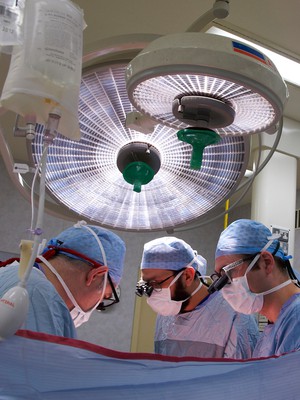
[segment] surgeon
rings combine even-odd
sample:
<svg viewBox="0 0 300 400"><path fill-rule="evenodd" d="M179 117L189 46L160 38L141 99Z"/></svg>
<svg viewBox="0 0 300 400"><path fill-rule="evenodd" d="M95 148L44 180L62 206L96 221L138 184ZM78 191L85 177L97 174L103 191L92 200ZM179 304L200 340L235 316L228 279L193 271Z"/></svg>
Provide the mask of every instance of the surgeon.
<svg viewBox="0 0 300 400"><path fill-rule="evenodd" d="M209 295L206 281L206 260L195 251L184 240L169 236L156 239L145 244L141 264L141 280L137 283L136 294L147 296L147 303L157 314L155 337L155 353L174 356L189 356L215 358L228 357L226 358L244 359L249 358L256 343L258 335L258 330L255 318L235 312L223 298L219 292Z"/></svg>
<svg viewBox="0 0 300 400"><path fill-rule="evenodd" d="M300 349L300 288L289 261L290 257L285 255L280 247L277 235L272 235L270 231L266 226L259 222L246 219L240 219L229 225L221 234L217 245L215 269L220 279L212 285L221 290L223 296L237 312L248 314L260 313L268 319L269 323L265 328L253 352L253 357L263 357L277 355Z"/></svg>
<svg viewBox="0 0 300 400"><path fill-rule="evenodd" d="M26 287L29 294L29 311L23 329L31 330L65 337L76 338L76 328L88 320L92 312L98 307L118 301L115 288L119 283L122 275L125 255L125 245L121 238L108 230L96 226L88 225L82 221L65 230L49 241L42 255L39 256L30 274ZM0 298L10 289L19 283L18 273L20 264L16 261L0 269Z"/></svg>

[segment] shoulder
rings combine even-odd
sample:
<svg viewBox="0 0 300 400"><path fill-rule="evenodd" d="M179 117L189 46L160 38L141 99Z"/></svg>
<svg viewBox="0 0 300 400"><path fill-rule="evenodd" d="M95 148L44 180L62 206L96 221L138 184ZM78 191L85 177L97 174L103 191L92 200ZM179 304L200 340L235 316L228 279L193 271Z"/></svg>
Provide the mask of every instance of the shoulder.
<svg viewBox="0 0 300 400"><path fill-rule="evenodd" d="M37 301L37 297L41 302L43 298L47 303L51 300L60 303L65 304L62 298L61 298L53 284L49 281L41 271L37 270L33 270L28 281L27 285L27 289L32 302Z"/></svg>
<svg viewBox="0 0 300 400"><path fill-rule="evenodd" d="M67 306L53 285L45 278L41 277L37 274L37 278L31 282L32 284L29 290L30 304L28 322L28 326L34 326L30 329L61 336L72 337L76 337L76 333L72 319L69 310ZM34 284L39 280L38 284Z"/></svg>
<svg viewBox="0 0 300 400"><path fill-rule="evenodd" d="M288 324L292 324L299 327L300 329L300 294L297 294L292 297L288 302L288 304L284 305L278 319L275 324L278 325Z"/></svg>
<svg viewBox="0 0 300 400"><path fill-rule="evenodd" d="M277 320L269 329L264 336L264 342L269 342L272 340L274 341L275 351L273 352L277 355L283 354L292 351L300 349L300 296L297 296L297 298L289 304L289 306L285 308L284 312L280 314Z"/></svg>
<svg viewBox="0 0 300 400"><path fill-rule="evenodd" d="M26 284L26 288L29 294L31 302L37 298L39 299L35 301L42 301L43 297L47 302L51 298L55 298L59 302L64 302L61 298L55 288L52 284L46 277L43 272L38 269L34 267L31 272ZM5 291L14 286L18 284L19 280L20 280L18 275L19 267L19 262L14 263L0 269L0 288L0 292Z"/></svg>
<svg viewBox="0 0 300 400"><path fill-rule="evenodd" d="M209 308L214 309L217 314L221 313L226 314L228 318L230 315L233 319L236 313L226 300L223 297L220 291L218 291L211 295L210 296L208 300L207 304Z"/></svg>
<svg viewBox="0 0 300 400"><path fill-rule="evenodd" d="M203 318L208 317L212 324L219 324L228 326L232 326L235 318L235 312L226 300L225 300L220 292L215 292L209 296L206 300L198 305L194 310L189 313L192 314L194 319L196 316Z"/></svg>
<svg viewBox="0 0 300 400"><path fill-rule="evenodd" d="M18 271L19 263L20 262L15 261L14 262L5 266L0 268L0 274L3 275L14 273L17 271Z"/></svg>
<svg viewBox="0 0 300 400"><path fill-rule="evenodd" d="M4 292L12 287L17 285L19 281L18 270L19 272L19 263L15 262L13 263L8 265L0 268L0 293Z"/></svg>
<svg viewBox="0 0 300 400"><path fill-rule="evenodd" d="M235 311L226 300L222 296L221 292L217 292L218 294L214 299L214 307L218 315L222 314L223 318L225 317L232 320L233 326L239 327L239 330L243 330L252 331L256 334L258 331L257 321L255 315L252 314L250 315L243 314Z"/></svg>
<svg viewBox="0 0 300 400"><path fill-rule="evenodd" d="M13 262L13 263L1 268L0 269L0 273L1 279L5 280L13 280L15 279L19 281L20 279L18 274L19 272L19 262ZM33 267L28 279L27 284L29 286L33 283L37 282L38 281L44 281L48 282L48 281L45 276L41 271L36 268Z"/></svg>

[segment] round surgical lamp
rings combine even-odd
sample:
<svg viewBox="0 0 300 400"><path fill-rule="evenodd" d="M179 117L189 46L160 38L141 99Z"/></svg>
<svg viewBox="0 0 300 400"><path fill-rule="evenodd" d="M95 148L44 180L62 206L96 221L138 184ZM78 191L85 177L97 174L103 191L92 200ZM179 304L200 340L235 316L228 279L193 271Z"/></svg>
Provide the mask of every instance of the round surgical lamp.
<svg viewBox="0 0 300 400"><path fill-rule="evenodd" d="M58 134L49 151L47 164L46 185L50 194L58 204L62 205L61 214L68 207L82 218L109 228L130 231L152 231L171 230L179 226L185 226L204 216L232 195L243 177L248 163L250 147L248 137L224 137L217 143L204 148L201 171L190 169L191 145L178 139L177 130L162 124L156 124L152 132L142 133L140 129L125 126L128 114L136 112L127 95L125 73L129 60L125 61L108 63L83 71L79 103L79 117L81 133L81 141L74 141ZM37 126L37 132L32 144L32 153L35 163L40 159L42 150L43 126ZM140 171L138 163L142 163L142 176L137 176ZM151 169L153 173L146 174Z"/></svg>
<svg viewBox="0 0 300 400"><path fill-rule="evenodd" d="M126 85L129 98L135 108L142 113L149 116L160 123L178 130L194 127L201 129L211 129L221 136L244 135L258 133L269 129L277 124L282 115L284 105L288 97L287 88L273 63L267 56L247 45L229 38L211 34L187 32L186 33L166 35L155 40L142 50L128 65L126 72Z"/></svg>

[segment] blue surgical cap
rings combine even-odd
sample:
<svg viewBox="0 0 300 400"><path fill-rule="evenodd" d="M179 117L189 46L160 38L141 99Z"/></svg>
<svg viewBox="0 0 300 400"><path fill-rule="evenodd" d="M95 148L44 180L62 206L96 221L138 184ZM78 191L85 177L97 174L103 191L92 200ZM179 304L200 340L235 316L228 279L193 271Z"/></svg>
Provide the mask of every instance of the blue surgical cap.
<svg viewBox="0 0 300 400"><path fill-rule="evenodd" d="M154 269L179 270L189 265L191 266L202 275L206 275L206 268L207 264L206 260L190 247L191 246L184 241L175 237L171 237L164 237L153 240L145 244L141 264L141 269Z"/></svg>
<svg viewBox="0 0 300 400"><path fill-rule="evenodd" d="M94 236L85 226L93 230L99 239L103 247L110 275L115 284L119 284L123 271L125 254L126 250L125 245L122 239L114 233L106 229L91 225L86 225L78 223L78 224L65 230L55 237L50 240L47 245L59 246L71 249L84 255L101 264L105 264L101 250L96 238ZM69 257L78 259L80 258L68 253L64 253Z"/></svg>
<svg viewBox="0 0 300 400"><path fill-rule="evenodd" d="M259 222L247 219L241 219L233 222L221 233L216 250L216 258L224 255L241 254L255 254L260 252L268 242L272 234L266 226ZM290 256L285 256L283 250L279 247L275 254L273 254L284 260L290 259ZM266 250L272 253L276 250L279 242L276 238Z"/></svg>

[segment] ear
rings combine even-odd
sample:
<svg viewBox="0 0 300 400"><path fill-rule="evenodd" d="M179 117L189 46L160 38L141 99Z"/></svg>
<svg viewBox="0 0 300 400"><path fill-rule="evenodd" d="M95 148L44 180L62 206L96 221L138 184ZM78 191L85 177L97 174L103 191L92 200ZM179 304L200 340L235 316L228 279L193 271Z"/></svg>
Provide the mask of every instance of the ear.
<svg viewBox="0 0 300 400"><path fill-rule="evenodd" d="M263 262L263 264L262 264L265 270L267 275L268 275L272 272L274 268L275 262L274 258L270 252L266 251L265 251L261 253L261 259Z"/></svg>
<svg viewBox="0 0 300 400"><path fill-rule="evenodd" d="M105 266L98 266L100 267L90 269L86 276L86 285L89 286L91 285L93 281L103 274L108 271L108 268Z"/></svg>
<svg viewBox="0 0 300 400"><path fill-rule="evenodd" d="M191 285L194 280L195 274L196 272L194 268L192 267L187 267L185 270L184 274L185 276L187 286Z"/></svg>

